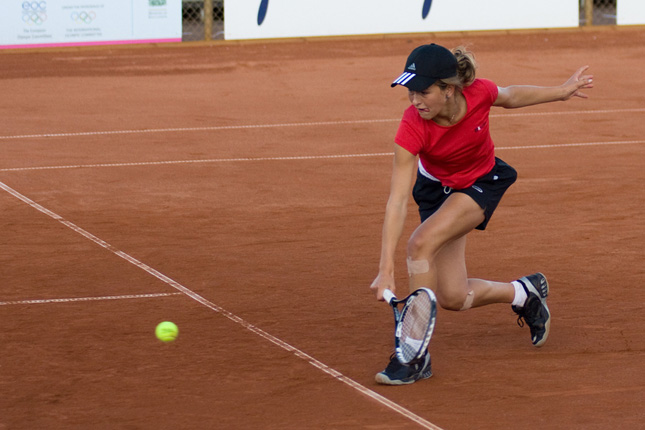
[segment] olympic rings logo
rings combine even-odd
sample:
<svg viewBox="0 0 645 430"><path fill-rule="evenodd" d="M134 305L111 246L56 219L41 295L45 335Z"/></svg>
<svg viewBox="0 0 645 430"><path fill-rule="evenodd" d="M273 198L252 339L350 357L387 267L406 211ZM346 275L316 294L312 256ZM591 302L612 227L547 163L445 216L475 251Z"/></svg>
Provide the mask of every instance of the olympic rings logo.
<svg viewBox="0 0 645 430"><path fill-rule="evenodd" d="M23 1L22 6L23 10L32 11L46 11L46 1Z"/></svg>
<svg viewBox="0 0 645 430"><path fill-rule="evenodd" d="M93 11L88 12L84 11L80 11L82 12L72 12L71 14L71 18L73 22L80 23L89 24L95 20L96 18L96 13Z"/></svg>
<svg viewBox="0 0 645 430"><path fill-rule="evenodd" d="M23 9L22 18L23 22L30 24L40 25L44 23L47 19L47 1L37 1L24 1L22 4L22 11Z"/></svg>

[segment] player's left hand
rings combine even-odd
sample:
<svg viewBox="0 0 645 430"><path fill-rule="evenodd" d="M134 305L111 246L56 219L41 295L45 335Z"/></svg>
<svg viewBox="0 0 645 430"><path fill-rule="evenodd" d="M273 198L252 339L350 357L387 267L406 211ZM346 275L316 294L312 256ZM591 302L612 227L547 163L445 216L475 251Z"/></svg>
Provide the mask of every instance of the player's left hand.
<svg viewBox="0 0 645 430"><path fill-rule="evenodd" d="M582 66L561 86L567 90L565 97L561 100L567 100L573 97L588 98L588 96L584 93L580 91L583 89L588 89L593 88L593 75L582 74L590 67L588 66Z"/></svg>

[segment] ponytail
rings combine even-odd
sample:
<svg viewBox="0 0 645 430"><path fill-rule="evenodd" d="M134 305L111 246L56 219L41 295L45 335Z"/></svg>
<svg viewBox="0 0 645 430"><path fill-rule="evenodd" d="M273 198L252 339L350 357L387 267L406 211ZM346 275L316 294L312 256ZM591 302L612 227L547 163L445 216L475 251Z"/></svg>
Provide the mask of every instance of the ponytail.
<svg viewBox="0 0 645 430"><path fill-rule="evenodd" d="M453 50L453 53L457 59L458 63L458 77L459 77L463 87L468 86L473 83L476 77L476 71L477 65L473 53L469 51L463 46L459 46Z"/></svg>
<svg viewBox="0 0 645 430"><path fill-rule="evenodd" d="M457 62L457 76L437 81L438 85L444 89L447 85L453 85L461 89L470 85L474 82L476 75L477 64L473 53L469 51L463 46L459 46L451 51L456 56Z"/></svg>

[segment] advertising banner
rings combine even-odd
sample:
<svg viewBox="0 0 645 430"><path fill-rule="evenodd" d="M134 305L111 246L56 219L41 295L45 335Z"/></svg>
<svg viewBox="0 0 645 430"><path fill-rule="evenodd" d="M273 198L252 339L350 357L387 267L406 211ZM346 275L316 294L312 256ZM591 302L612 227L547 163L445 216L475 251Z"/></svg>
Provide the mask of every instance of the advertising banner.
<svg viewBox="0 0 645 430"><path fill-rule="evenodd" d="M645 24L645 1L641 0L621 0L617 2L617 25L640 25Z"/></svg>
<svg viewBox="0 0 645 430"><path fill-rule="evenodd" d="M0 5L0 48L17 48L132 43L169 42L181 42L182 21L181 12L181 0L1 0Z"/></svg>
<svg viewBox="0 0 645 430"><path fill-rule="evenodd" d="M225 4L225 39L273 38L373 34L518 29L575 27L579 25L579 0L371 0L228 0Z"/></svg>

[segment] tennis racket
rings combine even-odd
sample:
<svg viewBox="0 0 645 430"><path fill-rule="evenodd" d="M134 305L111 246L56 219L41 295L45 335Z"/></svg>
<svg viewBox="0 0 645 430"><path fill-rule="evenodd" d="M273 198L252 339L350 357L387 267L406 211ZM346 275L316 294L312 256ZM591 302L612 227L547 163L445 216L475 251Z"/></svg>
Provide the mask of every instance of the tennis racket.
<svg viewBox="0 0 645 430"><path fill-rule="evenodd" d="M422 358L425 353L434 330L437 309L435 295L432 290L425 288L420 288L404 299L398 300L389 288L383 291L383 298L392 306L395 320L395 353L399 361L406 366ZM401 311L397 308L400 304L404 305Z"/></svg>

